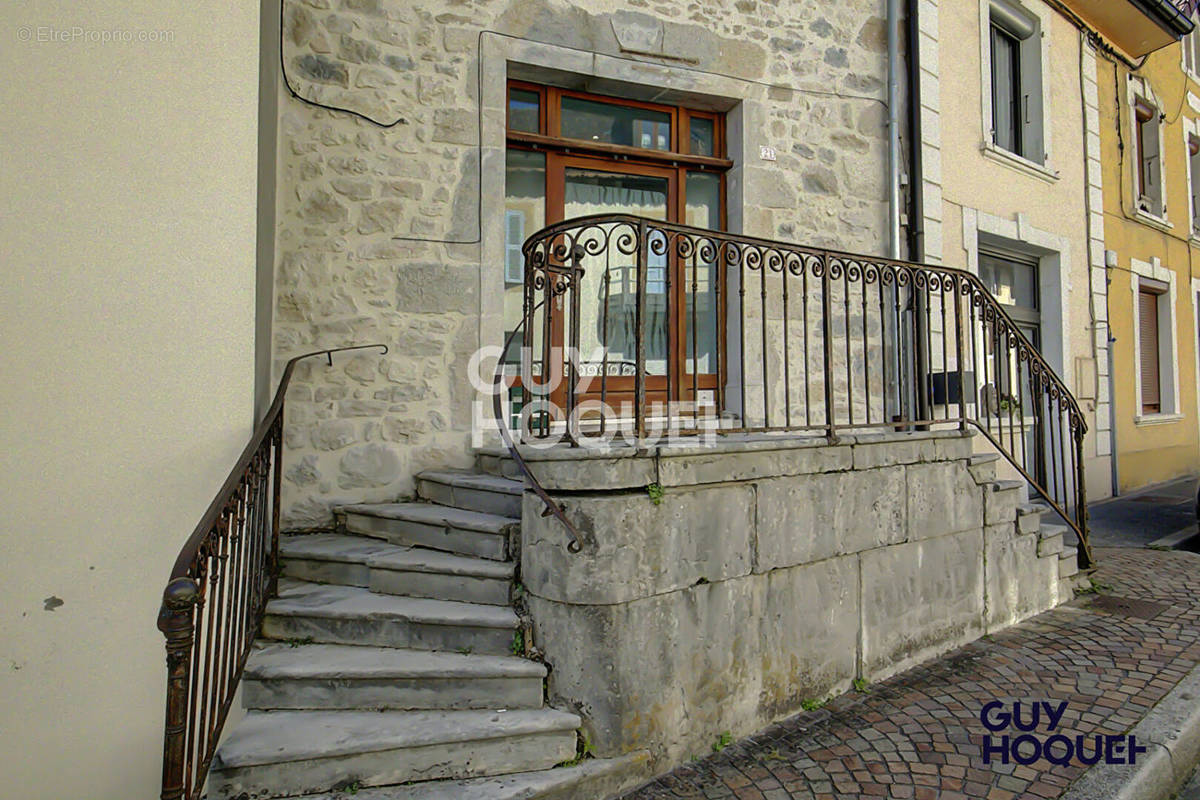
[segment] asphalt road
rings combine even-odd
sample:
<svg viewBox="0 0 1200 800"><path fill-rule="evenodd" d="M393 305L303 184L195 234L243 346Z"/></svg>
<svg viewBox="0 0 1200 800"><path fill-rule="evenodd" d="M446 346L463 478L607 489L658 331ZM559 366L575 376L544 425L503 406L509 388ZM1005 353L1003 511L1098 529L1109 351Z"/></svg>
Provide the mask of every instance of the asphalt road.
<svg viewBox="0 0 1200 800"><path fill-rule="evenodd" d="M1096 547L1145 547L1164 537L1184 531L1197 532L1196 503L1197 479L1185 478L1119 497L1094 503L1089 508L1091 544ZM1183 543L1179 548L1200 552L1200 538L1194 536L1192 541Z"/></svg>

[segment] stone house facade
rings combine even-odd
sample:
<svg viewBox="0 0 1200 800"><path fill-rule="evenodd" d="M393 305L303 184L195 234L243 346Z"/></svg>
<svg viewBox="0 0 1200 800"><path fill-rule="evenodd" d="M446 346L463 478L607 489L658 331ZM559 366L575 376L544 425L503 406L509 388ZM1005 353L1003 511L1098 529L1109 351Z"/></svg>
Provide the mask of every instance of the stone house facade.
<svg viewBox="0 0 1200 800"><path fill-rule="evenodd" d="M506 112L509 81L688 110L723 129L724 158L716 201L731 232L880 255L887 247L886 27L879 1L839 4L736 2L720 5L534 2L433 3L288 1L283 10L283 65L294 95L357 113L328 111L280 90L277 259L273 345L275 363L316 348L386 341L388 356L363 355L333 367L315 365L300 372L288 404L285 527L319 527L330 522L329 508L343 502L391 499L412 491L412 476L423 468L469 465L472 428L479 418L467 370L472 354L484 345L499 345L512 325L513 290L505 281L506 245ZM527 236L565 210L546 209L523 230Z"/></svg>

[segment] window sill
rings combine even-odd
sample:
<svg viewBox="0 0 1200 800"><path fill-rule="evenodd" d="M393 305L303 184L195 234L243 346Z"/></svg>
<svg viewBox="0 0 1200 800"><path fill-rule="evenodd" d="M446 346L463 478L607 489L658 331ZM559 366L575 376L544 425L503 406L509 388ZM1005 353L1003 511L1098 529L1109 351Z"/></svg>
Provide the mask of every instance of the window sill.
<svg viewBox="0 0 1200 800"><path fill-rule="evenodd" d="M1165 218L1150 213L1139 208L1135 204L1134 218L1138 221L1155 228L1165 231L1170 231L1174 229L1174 225Z"/></svg>
<svg viewBox="0 0 1200 800"><path fill-rule="evenodd" d="M1173 423L1184 419L1184 415L1177 413L1159 413L1155 414L1135 415L1134 420L1135 425L1142 426L1146 426Z"/></svg>
<svg viewBox="0 0 1200 800"><path fill-rule="evenodd" d="M981 147L981 151L984 156L999 163L1050 183L1057 182L1060 177L1059 172L997 146L993 143L985 140Z"/></svg>

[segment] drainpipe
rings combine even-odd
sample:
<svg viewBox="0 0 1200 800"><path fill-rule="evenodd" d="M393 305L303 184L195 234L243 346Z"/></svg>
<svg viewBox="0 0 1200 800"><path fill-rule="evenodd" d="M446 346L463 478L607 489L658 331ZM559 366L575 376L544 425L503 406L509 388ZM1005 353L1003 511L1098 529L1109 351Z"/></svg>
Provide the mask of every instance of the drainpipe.
<svg viewBox="0 0 1200 800"><path fill-rule="evenodd" d="M907 18L909 111L910 157L909 183L910 187L911 209L908 228L909 238L909 260L923 262L925 257L922 132L921 113L921 90L920 75L921 65L919 53L919 0L908 0Z"/></svg>
<svg viewBox="0 0 1200 800"><path fill-rule="evenodd" d="M900 0L887 0L888 58L887 97L888 121L889 181L888 189L889 203L889 256L893 259L900 259L901 214L900 181L901 163L899 105L899 74ZM910 59L913 47L910 41Z"/></svg>
<svg viewBox="0 0 1200 800"><path fill-rule="evenodd" d="M907 90L910 146L909 181L908 257L910 261L921 262L925 259L924 245L922 180L923 166L921 153L919 27L918 0L906 0L907 40ZM899 97L900 69L900 22L901 0L887 0L888 58L889 216L890 229L889 256L895 259L901 258L901 155ZM910 387L903 387L916 419L925 419L930 416L928 391L929 361L923 328L926 299L923 295L910 289L910 325L905 326L912 334L908 343L915 374ZM899 337L902 346L908 337Z"/></svg>

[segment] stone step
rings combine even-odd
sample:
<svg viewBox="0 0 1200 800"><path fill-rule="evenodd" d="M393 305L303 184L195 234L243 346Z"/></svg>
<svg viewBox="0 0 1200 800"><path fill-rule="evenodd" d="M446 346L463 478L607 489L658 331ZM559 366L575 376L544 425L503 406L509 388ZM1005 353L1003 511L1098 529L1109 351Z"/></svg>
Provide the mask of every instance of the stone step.
<svg viewBox="0 0 1200 800"><path fill-rule="evenodd" d="M1039 531L1042 525L1042 516L1050 509L1046 506L1038 504L1022 504L1017 506L1017 522L1019 534L1035 533Z"/></svg>
<svg viewBox="0 0 1200 800"><path fill-rule="evenodd" d="M363 588L304 582L285 579L279 582L279 596L268 603L262 627L262 637L276 640L390 647L470 653L510 654L519 619L511 608L490 605L376 594Z"/></svg>
<svg viewBox="0 0 1200 800"><path fill-rule="evenodd" d="M376 592L507 606L511 601L515 564L421 548L399 548L395 551L377 554L369 560L370 574L369 588Z"/></svg>
<svg viewBox="0 0 1200 800"><path fill-rule="evenodd" d="M519 513L514 517L471 511L430 503L396 503L392 504L369 504L344 506L338 509L346 531L381 539L396 545L424 547L449 552L501 561L508 559L508 541L520 525Z"/></svg>
<svg viewBox="0 0 1200 800"><path fill-rule="evenodd" d="M394 786L358 790L352 800L612 800L650 778L649 757L644 750L611 759L590 759L574 766L481 779L424 782L405 786ZM349 800L343 792L307 796L302 800Z"/></svg>
<svg viewBox="0 0 1200 800"><path fill-rule="evenodd" d="M316 644L295 646L279 643L264 643L256 646L247 661L243 681L243 705L248 709L271 710L336 710L496 709L541 708L546 669L542 664L521 658L359 646Z"/></svg>
<svg viewBox="0 0 1200 800"><path fill-rule="evenodd" d="M515 460L510 457L488 452L478 452L476 456L477 469L486 474L511 480L523 481L524 477Z"/></svg>
<svg viewBox="0 0 1200 800"><path fill-rule="evenodd" d="M209 780L209 797L230 800L243 794L256 798L314 794L346 787L388 786L413 781L483 777L548 769L575 756L578 716L548 708L537 710L489 711L251 711L227 736L215 758Z"/></svg>
<svg viewBox="0 0 1200 800"><path fill-rule="evenodd" d="M996 480L990 482L984 492L985 504L985 523L989 525L1012 523L1016 518L1016 511L1019 504L1020 494L1026 485L1023 481L1009 480Z"/></svg>
<svg viewBox="0 0 1200 800"><path fill-rule="evenodd" d="M1044 524L1039 531L1038 550L1038 556L1049 556L1061 554L1065 547L1065 535L1067 531L1065 527Z"/></svg>
<svg viewBox="0 0 1200 800"><path fill-rule="evenodd" d="M280 537L281 576L298 580L361 587L369 586L368 558L395 546L378 540L359 536L350 536L335 534L306 534L302 535L284 535Z"/></svg>
<svg viewBox="0 0 1200 800"><path fill-rule="evenodd" d="M508 605L511 598L511 585L515 569L514 564L420 548L399 546L356 535L314 534L281 538L282 567L284 576L311 581L363 587L382 593L456 601Z"/></svg>
<svg viewBox="0 0 1200 800"><path fill-rule="evenodd" d="M996 465L1000 458L998 453L985 453L971 456L968 461L968 469L977 484L989 483L995 480L996 472Z"/></svg>
<svg viewBox="0 0 1200 800"><path fill-rule="evenodd" d="M417 474L416 481L418 496L442 505L520 519L524 484L520 481L470 471L427 471Z"/></svg>
<svg viewBox="0 0 1200 800"><path fill-rule="evenodd" d="M1078 563L1078 550L1075 546L1067 545L1059 555L1059 579L1072 578L1079 572Z"/></svg>

